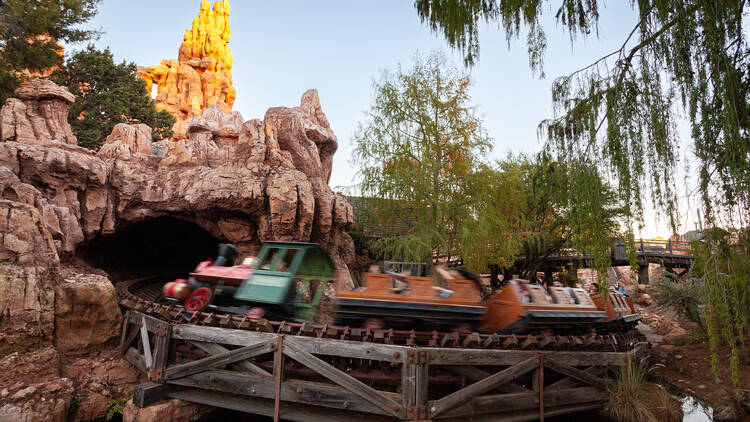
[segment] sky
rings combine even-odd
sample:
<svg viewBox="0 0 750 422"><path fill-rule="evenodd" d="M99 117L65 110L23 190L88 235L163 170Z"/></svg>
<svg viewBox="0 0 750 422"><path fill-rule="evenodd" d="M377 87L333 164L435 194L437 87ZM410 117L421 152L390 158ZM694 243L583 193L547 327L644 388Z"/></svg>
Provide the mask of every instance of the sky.
<svg viewBox="0 0 750 422"><path fill-rule="evenodd" d="M451 50L445 41L420 22L411 0L279 0L275 1L231 0L231 46L234 58L233 75L237 98L233 106L245 119L262 118L269 107L299 105L301 95L310 87L318 90L322 107L339 141L330 185L335 188L356 185L356 170L351 161L353 147L352 136L359 122L364 120L373 98L373 83L383 69L395 69L399 63L408 68L415 54L441 50L457 65L462 65L460 53ZM548 45L545 61L546 78L535 78L529 67L525 39L507 41L504 32L494 24L485 26L480 33L481 54L479 64L472 70L471 100L495 146L488 160L505 157L509 153L534 153L543 149L543 141L536 135L539 122L552 116L550 88L555 77L569 73L618 48L637 21L635 13L625 1L606 1L601 9L598 35L571 44L569 36L555 22L554 11L548 9L544 18ZM176 58L183 34L199 11L200 0L102 0L97 16L86 26L103 29L104 33L94 44L99 48L110 47L117 61L127 60L145 66L158 64L162 59ZM667 224L648 210L643 237L668 236ZM682 217L684 230L694 229L690 214ZM68 46L68 52L85 46Z"/></svg>

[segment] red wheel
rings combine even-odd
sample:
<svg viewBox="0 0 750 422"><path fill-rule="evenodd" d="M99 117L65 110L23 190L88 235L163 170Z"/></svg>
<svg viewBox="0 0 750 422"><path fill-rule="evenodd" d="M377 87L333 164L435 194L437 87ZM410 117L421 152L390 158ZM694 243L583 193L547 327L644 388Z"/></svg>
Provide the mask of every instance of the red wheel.
<svg viewBox="0 0 750 422"><path fill-rule="evenodd" d="M213 294L210 288L205 287L201 287L192 291L185 300L184 303L185 309L192 311L201 311L211 303Z"/></svg>

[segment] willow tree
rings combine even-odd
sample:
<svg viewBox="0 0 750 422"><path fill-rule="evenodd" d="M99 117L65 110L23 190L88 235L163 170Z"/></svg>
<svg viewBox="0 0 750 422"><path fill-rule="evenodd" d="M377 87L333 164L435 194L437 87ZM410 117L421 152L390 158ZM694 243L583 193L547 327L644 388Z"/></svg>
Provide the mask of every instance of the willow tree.
<svg viewBox="0 0 750 422"><path fill-rule="evenodd" d="M697 163L698 184L696 190L700 196L707 226L747 227L750 207L750 54L744 17L750 10L750 3L744 0L630 0L636 16L632 30L623 33L620 47L570 74L560 76L553 82L552 99L555 115L539 124L540 134L546 138L546 149L562 160L572 157L606 165L608 174L614 179L628 208L626 223L629 229L643 220L644 203L648 200L676 226L676 183L674 176L678 161L679 134L675 124L684 113L691 127L688 143ZM421 19L463 53L466 65L474 65L480 56L479 27L485 22L497 23L510 40L526 32L531 70L542 76L546 38L541 19L546 9L554 13L558 24L570 34L571 42L598 34L599 0L415 0L415 7ZM747 254L735 254L720 246L721 240L708 237L705 248L698 248L700 261L711 263L713 270L698 273L704 278L711 326L722 330L709 330L714 347L718 336L730 343L736 355L738 342L742 342L750 325L750 295L726 292L748 292ZM589 186L582 174L581 183L572 184L571 197L584 195ZM731 359L734 381L738 379L738 359ZM739 235L740 249L748 247L748 236ZM725 278L723 269L732 269L734 276Z"/></svg>
<svg viewBox="0 0 750 422"><path fill-rule="evenodd" d="M557 254L566 247L573 247L585 252L595 242L602 238L605 242L621 234L618 221L623 211L617 195L601 176L596 168L574 160L561 162L552 159L548 154L540 153L535 156L511 155L491 166L484 166L481 173L484 194L474 202L472 217L464 226L462 247L467 265L482 272L488 264L506 268L514 266L517 256L523 256L522 265L514 268L522 278L533 278L550 256ZM585 195L577 196L568 195L569 191L583 191L572 184L584 182L589 186ZM598 211L596 215L591 214L592 210Z"/></svg>
<svg viewBox="0 0 750 422"><path fill-rule="evenodd" d="M433 256L455 256L459 250L460 227L466 219L479 184L474 170L481 158L491 147L480 120L469 103L470 76L446 62L446 58L439 52L425 57L416 56L411 68L398 67L395 72L384 71L380 79L374 83L374 100L365 122L361 123L354 137L355 146L354 161L359 168L361 179L360 191L364 196L372 198L369 218L381 225L397 227L377 241L377 247L397 259L431 261Z"/></svg>

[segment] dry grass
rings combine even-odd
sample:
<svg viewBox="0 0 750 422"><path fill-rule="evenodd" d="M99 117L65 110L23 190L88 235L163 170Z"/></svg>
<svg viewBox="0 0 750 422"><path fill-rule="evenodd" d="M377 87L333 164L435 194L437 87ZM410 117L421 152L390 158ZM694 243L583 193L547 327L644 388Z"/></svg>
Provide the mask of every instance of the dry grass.
<svg viewBox="0 0 750 422"><path fill-rule="evenodd" d="M606 409L609 416L616 422L678 422L682 420L682 412L680 402L672 397L665 389L656 384L646 381L646 373L642 368L628 361L621 369L618 377L610 383L608 388L610 397Z"/></svg>

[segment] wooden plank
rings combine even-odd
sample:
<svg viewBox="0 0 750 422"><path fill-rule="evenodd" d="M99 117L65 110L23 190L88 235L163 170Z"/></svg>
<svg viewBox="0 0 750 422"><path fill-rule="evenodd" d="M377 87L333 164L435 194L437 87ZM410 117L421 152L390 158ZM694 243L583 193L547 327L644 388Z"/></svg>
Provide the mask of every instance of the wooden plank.
<svg viewBox="0 0 750 422"><path fill-rule="evenodd" d="M285 402L291 402L319 406L336 409L379 414L389 414L382 409L352 393L343 390L337 385L297 380L288 380L281 384L280 397L282 409ZM192 387L234 394L239 401L251 397L271 399L275 399L275 381L269 378L223 370L209 370L182 378L168 381L169 384L184 387ZM398 395L392 394L393 399Z"/></svg>
<svg viewBox="0 0 750 422"><path fill-rule="evenodd" d="M285 339L284 354L313 370L351 392L374 404L394 416L401 417L405 414L405 410L398 402L348 375L344 372L327 364L323 361L309 353L303 348L310 344L301 345L299 340L304 338L290 338Z"/></svg>
<svg viewBox="0 0 750 422"><path fill-rule="evenodd" d="M160 401L167 399L167 395L169 388L166 384L151 382L146 382L135 386L133 393L133 404L139 408L143 408Z"/></svg>
<svg viewBox="0 0 750 422"><path fill-rule="evenodd" d="M127 349L125 343L127 338L128 338L127 334L129 325L129 320L128 315L130 311L128 311L125 318L123 318L123 323L122 323L120 340L119 345L120 354L122 355Z"/></svg>
<svg viewBox="0 0 750 422"><path fill-rule="evenodd" d="M472 382L477 382L490 376L490 373L475 367L469 366L445 366L441 368L458 376L464 376ZM505 393L516 393L529 392L530 390L520 385L513 382L508 382L495 388Z"/></svg>
<svg viewBox="0 0 750 422"><path fill-rule="evenodd" d="M598 388L601 389L606 390L606 384L604 380L596 376L587 373L557 361L550 357L545 357L544 366L554 371Z"/></svg>
<svg viewBox="0 0 750 422"><path fill-rule="evenodd" d="M271 377L272 374L250 362L245 360L245 361L236 362L230 365L234 369L242 370L257 375ZM195 341L192 342L192 344L204 351L212 355L216 355L230 351L218 344Z"/></svg>
<svg viewBox="0 0 750 422"><path fill-rule="evenodd" d="M416 406L425 407L427 404L428 396L429 374L429 364L421 364L416 366L416 396L415 400Z"/></svg>
<svg viewBox="0 0 750 422"><path fill-rule="evenodd" d="M167 368L166 373L168 380L191 375L209 369L230 364L266 353L272 352L276 346L275 342L261 341L260 342L237 349L195 361L173 366Z"/></svg>
<svg viewBox="0 0 750 422"><path fill-rule="evenodd" d="M580 381L569 377L566 377L546 387L545 386L545 391L560 389L571 388L576 386L580 384ZM584 369L583 372L587 373L594 376L598 376L607 370L607 367L594 366Z"/></svg>
<svg viewBox="0 0 750 422"><path fill-rule="evenodd" d="M412 406L416 406L416 391L417 387L416 380L416 365L411 363L404 363L402 366L401 376L402 375L401 385L402 403L403 407L407 409Z"/></svg>
<svg viewBox="0 0 750 422"><path fill-rule="evenodd" d="M405 362L407 351L411 348L404 346L400 346L349 341L298 336L286 336L295 340L311 353L317 354L392 362ZM199 341L229 345L244 346L259 339L276 339L276 334L265 333L250 331L191 325L174 325L172 337L179 340Z"/></svg>
<svg viewBox="0 0 750 422"><path fill-rule="evenodd" d="M199 341L203 342L236 346L246 346L250 344L254 344L260 341L268 341L275 340L278 335L271 333L214 327L200 326L188 324L180 324L173 327L172 337L176 339L190 341Z"/></svg>
<svg viewBox="0 0 750 422"><path fill-rule="evenodd" d="M121 342L120 349L120 353L123 354L128 350L130 346L135 340L141 331L135 327L133 327L128 335L128 337ZM128 320L125 320L124 325L126 327L131 325Z"/></svg>
<svg viewBox="0 0 750 422"><path fill-rule="evenodd" d="M444 413L440 418L465 418L470 417L473 421L476 416L484 414L496 414L502 412L518 412L526 410L535 412L539 416L539 408L538 393L534 392L492 395L476 397L451 410ZM570 406L585 403L595 403L599 405L607 398L607 392L591 387L568 389L545 392L544 402L545 416L553 416L547 409L563 406Z"/></svg>
<svg viewBox="0 0 750 422"><path fill-rule="evenodd" d="M143 322L148 332L155 332L160 324L164 324L164 321L158 319L142 313L135 311L130 311L129 318L132 324L138 325Z"/></svg>
<svg viewBox="0 0 750 422"><path fill-rule="evenodd" d="M540 421L540 413L538 408L535 409L522 410L507 412L503 409L498 409L494 412L477 415L473 415L469 417L451 418L450 421L454 422L469 420L472 422L515 422ZM568 414L573 414L601 408L602 404L598 401L588 402L579 405L565 406L550 408L545 407L544 414L547 417L551 417ZM439 422L444 419L438 419Z"/></svg>
<svg viewBox="0 0 750 422"><path fill-rule="evenodd" d="M233 394L186 388L178 391L170 391L167 397L202 404L270 417L273 415L273 400L246 397L238 398ZM383 416L351 411L343 411L327 408L321 408L285 402L280 406L281 417L285 420L304 422L350 422L354 420L358 422L392 422L393 418Z"/></svg>
<svg viewBox="0 0 750 422"><path fill-rule="evenodd" d="M142 324L140 328L141 339L141 343L143 348L143 356L145 361L147 372L149 371L153 364L153 360L148 333L145 317L145 315L142 319Z"/></svg>
<svg viewBox="0 0 750 422"><path fill-rule="evenodd" d="M144 373L148 373L146 367L144 358L137 351L137 349L130 347L124 356L126 360L135 366Z"/></svg>
<svg viewBox="0 0 750 422"><path fill-rule="evenodd" d="M440 399L432 402L429 406L430 417L434 417L488 391L534 369L539 363L537 357L532 357L503 370Z"/></svg>
<svg viewBox="0 0 750 422"><path fill-rule="evenodd" d="M170 341L169 343L169 326L166 326L166 332L164 336L155 335L155 345L153 366L149 374L149 378L152 380L163 381L165 374L164 372L168 362Z"/></svg>
<svg viewBox="0 0 750 422"><path fill-rule="evenodd" d="M513 365L523 360L538 356L539 351L509 350L479 350L436 348L420 348L420 351L425 351L429 357L430 364L439 365L504 366ZM621 366L631 354L627 352L595 352L573 351L545 351L544 355L571 366Z"/></svg>

